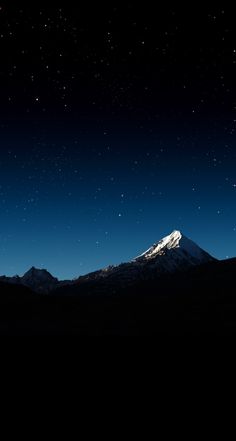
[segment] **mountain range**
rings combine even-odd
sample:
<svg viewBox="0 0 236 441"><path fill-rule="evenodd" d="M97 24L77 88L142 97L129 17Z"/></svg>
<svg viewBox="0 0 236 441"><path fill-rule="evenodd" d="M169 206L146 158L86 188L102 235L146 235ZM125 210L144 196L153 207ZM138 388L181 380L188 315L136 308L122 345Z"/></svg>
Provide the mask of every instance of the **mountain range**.
<svg viewBox="0 0 236 441"><path fill-rule="evenodd" d="M0 335L141 335L165 336L224 335L236 335L236 301L235 288L236 258L220 262L178 231L173 231L170 235L157 242L146 251L128 262L105 268L70 281L60 281L45 270L39 270L33 267L22 277L9 278L4 276L0 278Z"/></svg>
<svg viewBox="0 0 236 441"><path fill-rule="evenodd" d="M81 285L87 282L105 282L108 284L122 285L131 284L137 281L167 274L172 274L178 271L183 271L191 267L203 264L215 260L214 258L185 236L179 231L173 231L172 233L161 240L139 256L133 259L132 261L115 266L111 266L88 274L72 281L60 281L54 277L46 270L33 267L21 277L17 276L13 277L8 277L4 276L0 277L0 281L7 283L27 286L36 292L46 294L61 287L72 285Z"/></svg>

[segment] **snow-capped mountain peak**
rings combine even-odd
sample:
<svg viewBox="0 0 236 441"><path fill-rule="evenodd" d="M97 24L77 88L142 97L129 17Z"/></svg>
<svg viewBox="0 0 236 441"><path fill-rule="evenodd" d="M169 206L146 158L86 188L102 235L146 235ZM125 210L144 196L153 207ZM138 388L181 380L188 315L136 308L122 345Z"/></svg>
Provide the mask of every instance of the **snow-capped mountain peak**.
<svg viewBox="0 0 236 441"><path fill-rule="evenodd" d="M177 248L180 246L180 242L183 236L182 235L180 231L175 230L169 235L160 240L157 244L155 244L146 251L139 256L134 259L135 260L141 259L142 258L149 259L154 257L157 255L161 255L164 250L167 249L172 249Z"/></svg>
<svg viewBox="0 0 236 441"><path fill-rule="evenodd" d="M106 281L115 285L131 283L138 280L142 280L174 273L188 270L192 267L201 265L215 260L212 256L202 249L196 244L185 236L179 231L174 230L170 235L165 237L155 244L145 252L129 262L114 266L109 267L81 277L78 280L79 283L88 282L92 282Z"/></svg>
<svg viewBox="0 0 236 441"><path fill-rule="evenodd" d="M164 263L167 268L172 266L172 264L175 269L176 264L186 263L187 266L205 263L214 259L208 253L203 250L196 244L185 236L179 231L175 230L169 235L165 237L155 244L150 248L139 256L134 259L134 262L143 262L151 260L158 259L158 263ZM160 260L161 255L164 259Z"/></svg>

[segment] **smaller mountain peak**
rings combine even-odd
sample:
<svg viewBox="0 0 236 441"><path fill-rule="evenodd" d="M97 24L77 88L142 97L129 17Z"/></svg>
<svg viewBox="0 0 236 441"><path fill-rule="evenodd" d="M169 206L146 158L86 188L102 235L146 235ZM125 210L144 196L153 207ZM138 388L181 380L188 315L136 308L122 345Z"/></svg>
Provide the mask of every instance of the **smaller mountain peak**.
<svg viewBox="0 0 236 441"><path fill-rule="evenodd" d="M32 266L28 272L34 272L39 270L35 268L37 267Z"/></svg>
<svg viewBox="0 0 236 441"><path fill-rule="evenodd" d="M39 272L48 272L48 270L44 268L37 268L33 266L31 269L32 271Z"/></svg>
<svg viewBox="0 0 236 441"><path fill-rule="evenodd" d="M45 269L39 269L33 266L25 273L22 279L23 280L27 280L31 278L38 279L56 279Z"/></svg>
<svg viewBox="0 0 236 441"><path fill-rule="evenodd" d="M40 269L33 266L23 275L29 274L33 274L37 273L48 272L44 269Z"/></svg>

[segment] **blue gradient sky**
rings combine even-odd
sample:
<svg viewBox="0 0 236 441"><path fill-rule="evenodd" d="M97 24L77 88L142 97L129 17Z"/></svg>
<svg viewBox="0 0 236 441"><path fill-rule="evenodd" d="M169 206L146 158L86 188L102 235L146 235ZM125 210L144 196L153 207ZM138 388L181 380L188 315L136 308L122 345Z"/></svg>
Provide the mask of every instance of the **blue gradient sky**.
<svg viewBox="0 0 236 441"><path fill-rule="evenodd" d="M171 136L166 129L162 134L141 129L138 138L135 131L124 129L124 133L117 133L117 128L96 129L93 134L75 128L47 130L39 135L31 131L26 134L20 128L10 135L6 126L4 141L7 154L1 162L0 187L1 224L0 245L1 273L9 275L22 274L31 266L46 268L60 278L72 278L108 265L126 261L139 254L172 230L178 229L216 257L222 259L235 256L236 242L236 181L235 176L236 160L230 143L226 154L221 154L222 141L219 136L213 140L205 133L195 136L182 133L173 127ZM191 146L188 152L186 144Z"/></svg>
<svg viewBox="0 0 236 441"><path fill-rule="evenodd" d="M90 3L79 2L73 6L10 5L0 6L0 53L1 57L0 82L0 274L21 275L32 266L46 268L59 278L72 278L108 265L126 261L136 256L173 230L178 229L216 257L222 259L236 255L236 40L235 15L231 7L189 5L181 6L159 5L157 14L154 7L131 1L126 4L108 5L98 2L91 8Z"/></svg>

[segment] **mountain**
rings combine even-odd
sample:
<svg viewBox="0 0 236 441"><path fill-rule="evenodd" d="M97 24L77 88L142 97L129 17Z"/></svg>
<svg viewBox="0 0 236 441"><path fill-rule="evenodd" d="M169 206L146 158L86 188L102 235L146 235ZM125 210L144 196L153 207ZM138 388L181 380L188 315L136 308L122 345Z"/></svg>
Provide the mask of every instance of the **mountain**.
<svg viewBox="0 0 236 441"><path fill-rule="evenodd" d="M77 279L76 283L81 285L86 282L97 282L119 285L124 285L132 283L138 280L144 280L167 274L172 274L181 271L185 271L189 268L205 264L216 260L209 254L192 241L186 237L179 231L174 230L170 235L165 237L139 256L133 259L132 261L115 266L110 266L104 269L88 274Z"/></svg>
<svg viewBox="0 0 236 441"><path fill-rule="evenodd" d="M23 277L16 276L14 277L8 277L4 276L0 277L0 281L11 284L22 285L27 287L38 293L46 294L55 289L70 283L70 281L65 281L61 282L56 278L51 275L47 270L41 269L37 269L33 267L23 275Z"/></svg>
<svg viewBox="0 0 236 441"><path fill-rule="evenodd" d="M59 282L45 270L30 269L22 278L16 277L5 283L0 280L0 335L122 335L155 336L159 337L168 336L174 337L179 336L190 337L198 335L236 336L236 297L234 284L236 269L236 259L221 261L215 259L178 231L175 231L126 264L106 268L71 282ZM36 286L38 293L23 285L25 284ZM46 291L49 295L40 295ZM56 288L51 291L53 284Z"/></svg>
<svg viewBox="0 0 236 441"><path fill-rule="evenodd" d="M183 336L187 338L197 335L236 335L236 295L234 286L236 267L236 258L224 261L213 260L202 265L192 266L186 270L160 276L154 273L150 279L138 280L132 284L124 286L99 282L90 282L62 288L55 292L51 297L55 304L60 305L62 322L67 321L68 326L64 327L69 334L88 335L112 335L169 336Z"/></svg>
<svg viewBox="0 0 236 441"><path fill-rule="evenodd" d="M134 259L135 262L140 264L155 261L160 269L160 267L166 272L174 272L183 268L199 265L214 260L209 254L192 241L186 237L179 231L173 231L172 233L164 238L154 245L141 255Z"/></svg>
<svg viewBox="0 0 236 441"><path fill-rule="evenodd" d="M4 276L0 277L0 281L7 283L22 285L29 287L35 292L47 294L66 285L71 287L71 291L73 291L73 286L82 285L90 283L95 284L92 289L99 290L112 290L114 287L130 285L138 281L147 280L181 271L185 271L189 268L205 264L216 260L210 255L196 244L186 237L179 231L173 231L172 233L161 240L139 256L126 263L115 266L111 266L88 274L73 281L60 281L54 277L46 270L33 267L21 277L17 276L10 278ZM100 285L104 285L103 289Z"/></svg>
<svg viewBox="0 0 236 441"><path fill-rule="evenodd" d="M21 279L21 283L25 286L26 286L38 292L48 292L56 288L59 284L59 283L58 279L52 276L47 270L41 269L37 269L33 266L29 271L24 274L24 275Z"/></svg>
<svg viewBox="0 0 236 441"><path fill-rule="evenodd" d="M153 279L138 281L129 286L116 286L112 292L90 289L94 284L66 286L48 295L38 295L22 285L12 285L0 282L0 335L61 335L98 336L102 335L141 336L156 336L157 338L182 336L188 339L196 335L229 336L236 336L236 302L235 285L236 259L222 261L214 261L198 266L193 266L187 270L161 276L154 276Z"/></svg>

